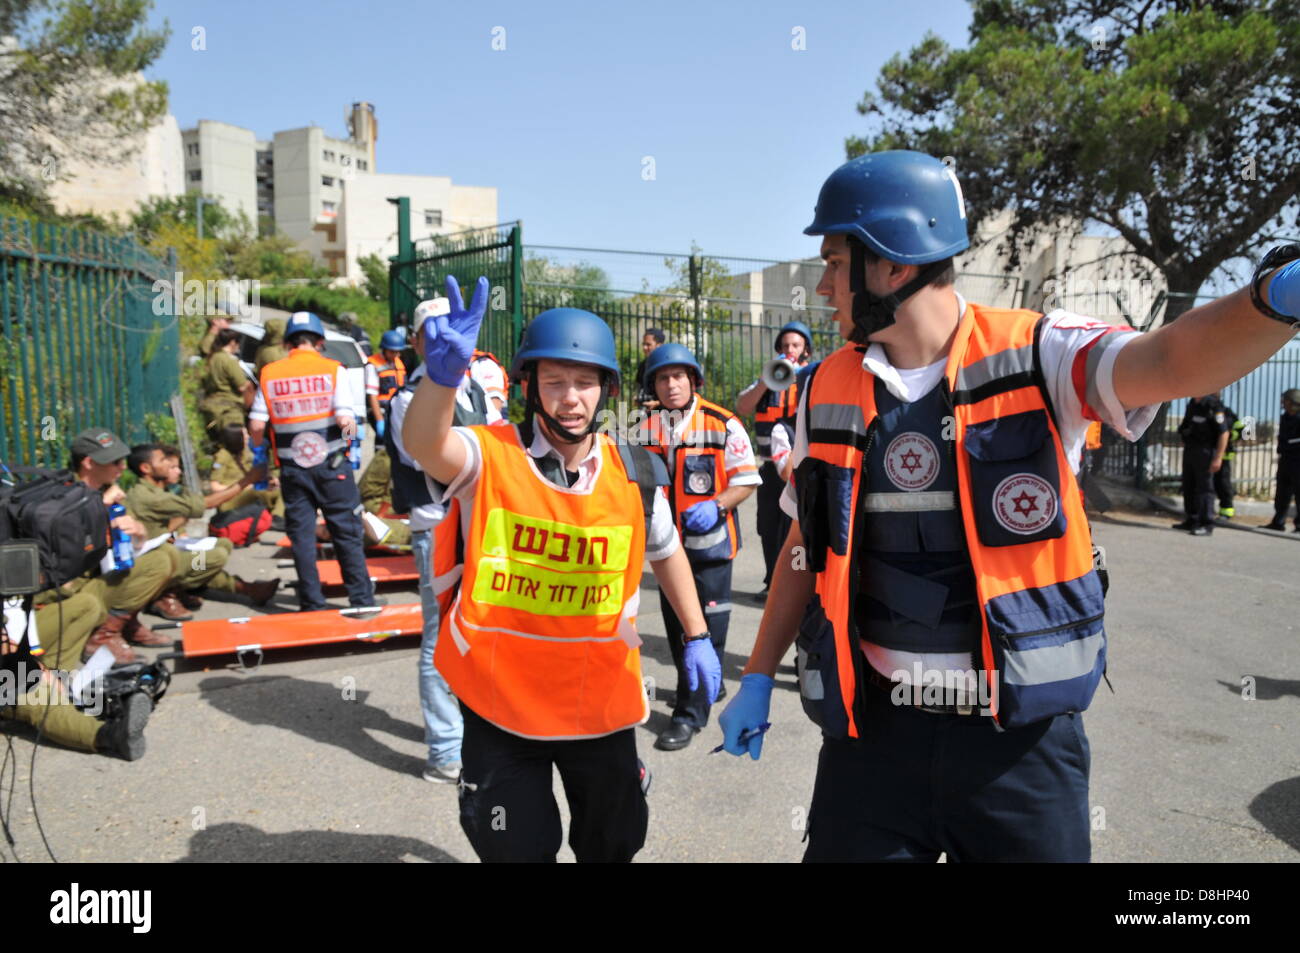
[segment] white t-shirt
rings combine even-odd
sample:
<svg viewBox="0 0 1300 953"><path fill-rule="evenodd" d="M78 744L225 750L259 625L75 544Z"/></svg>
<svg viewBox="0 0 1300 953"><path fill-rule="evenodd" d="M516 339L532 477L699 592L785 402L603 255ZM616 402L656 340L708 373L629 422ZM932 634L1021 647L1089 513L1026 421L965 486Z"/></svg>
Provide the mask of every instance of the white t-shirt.
<svg viewBox="0 0 1300 953"><path fill-rule="evenodd" d="M483 356L471 361L469 368L470 375L484 390L489 399L495 398L501 400L503 408L507 401L506 383L504 370L497 362L490 358Z"/></svg>
<svg viewBox="0 0 1300 953"><path fill-rule="evenodd" d="M477 483L482 467L482 454L476 434L469 428L453 427L452 431L462 439L466 447L466 460L461 470L443 492L426 474L426 480L433 498L445 503L454 497L461 502L462 527L467 528ZM661 487L655 498L645 556L648 561L656 562L672 555L680 545L667 497ZM598 444L594 444L592 450L577 466L578 478L568 489L578 493L589 493L594 486L600 472L603 457ZM526 453L539 460L549 455L564 460L542 433L538 425L534 430L534 438Z"/></svg>
<svg viewBox="0 0 1300 953"><path fill-rule="evenodd" d="M1115 358L1125 345L1140 335L1127 325L1116 326L1060 309L1050 313L1040 339L1040 360L1064 448L1072 468L1077 472L1088 426L1093 419L1100 420L1131 441L1136 441L1151 423L1159 408L1158 404L1125 411L1114 391L1113 372ZM948 356L922 368L900 369L891 365L883 346L872 343L864 354L863 368L879 377L896 399L911 403L928 394L942 379ZM912 685L917 664L923 672L967 671L970 667L970 653L919 653L890 649L864 641L864 652L874 668L888 677ZM795 468L807 456L806 407L807 388L800 395L793 454ZM783 511L797 521L796 497L792 483L787 485L780 500ZM958 306L963 314L966 302L958 295Z"/></svg>

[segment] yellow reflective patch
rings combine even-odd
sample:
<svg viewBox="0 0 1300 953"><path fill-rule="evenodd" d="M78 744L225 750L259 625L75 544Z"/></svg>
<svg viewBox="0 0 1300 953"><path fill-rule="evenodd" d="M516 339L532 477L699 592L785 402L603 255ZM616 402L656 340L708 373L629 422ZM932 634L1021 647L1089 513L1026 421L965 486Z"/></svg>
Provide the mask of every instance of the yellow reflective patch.
<svg viewBox="0 0 1300 953"><path fill-rule="evenodd" d="M488 514L481 544L481 551L485 557L499 557L512 562L530 564L561 573L580 572L624 572L628 567L633 530L631 525L587 527L521 515L498 507Z"/></svg>
<svg viewBox="0 0 1300 953"><path fill-rule="evenodd" d="M556 616L584 616L609 615L621 612L624 602L624 572L561 572L504 558L483 555L478 562L472 596L475 602L509 608L539 615Z"/></svg>

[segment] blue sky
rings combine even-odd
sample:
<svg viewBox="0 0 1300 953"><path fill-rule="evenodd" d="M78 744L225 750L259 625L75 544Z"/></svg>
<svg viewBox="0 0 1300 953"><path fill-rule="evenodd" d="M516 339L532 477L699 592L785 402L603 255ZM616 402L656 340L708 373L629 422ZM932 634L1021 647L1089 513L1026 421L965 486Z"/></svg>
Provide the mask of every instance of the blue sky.
<svg viewBox="0 0 1300 953"><path fill-rule="evenodd" d="M448 175L458 184L497 186L501 220L523 219L526 243L688 252L693 240L710 254L781 258L816 255L817 241L804 235L821 181L844 159L844 138L868 128L854 107L891 55L909 50L930 29L954 44L965 44L971 13L962 0L904 4L877 0L808 4L787 2L464 3L159 0L152 19L170 21L174 36L150 75L170 82L172 111L184 129L205 118L253 129L259 136L314 123L341 138L345 108L356 99L374 102L379 125L378 172ZM793 28L803 27L807 49L792 50ZM192 50L195 27L203 27L206 50ZM493 50L494 27L504 27L505 50ZM654 157L654 181L641 177L645 156Z"/></svg>

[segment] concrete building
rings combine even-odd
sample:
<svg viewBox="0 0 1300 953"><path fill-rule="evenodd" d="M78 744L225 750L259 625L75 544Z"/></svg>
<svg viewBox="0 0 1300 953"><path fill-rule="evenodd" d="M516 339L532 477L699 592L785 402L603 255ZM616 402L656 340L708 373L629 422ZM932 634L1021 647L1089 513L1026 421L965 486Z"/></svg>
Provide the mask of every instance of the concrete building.
<svg viewBox="0 0 1300 953"><path fill-rule="evenodd" d="M60 214L97 214L107 218L118 217L125 219L135 212L140 204L155 196L174 197L183 194L185 185L181 146L182 135L175 117L168 115L138 137L137 150L122 164L95 163L64 156L59 157L57 180L51 183L48 190L50 200Z"/></svg>
<svg viewBox="0 0 1300 953"><path fill-rule="evenodd" d="M251 131L221 122L201 119L196 127L182 131L185 174L185 190L216 198L229 212L245 215L252 224L258 220L257 185L255 169L256 139Z"/></svg>

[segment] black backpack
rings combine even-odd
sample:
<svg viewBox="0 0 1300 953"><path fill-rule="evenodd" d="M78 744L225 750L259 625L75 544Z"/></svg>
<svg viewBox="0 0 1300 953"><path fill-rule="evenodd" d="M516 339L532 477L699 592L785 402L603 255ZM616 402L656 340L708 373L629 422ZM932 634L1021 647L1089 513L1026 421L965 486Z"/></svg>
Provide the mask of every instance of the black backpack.
<svg viewBox="0 0 1300 953"><path fill-rule="evenodd" d="M0 542L15 540L35 540L39 547L43 585L52 589L95 569L109 547L109 518L100 493L93 490L67 470L54 471L31 468L13 468L18 472L31 475L30 479L12 486L0 486Z"/></svg>

